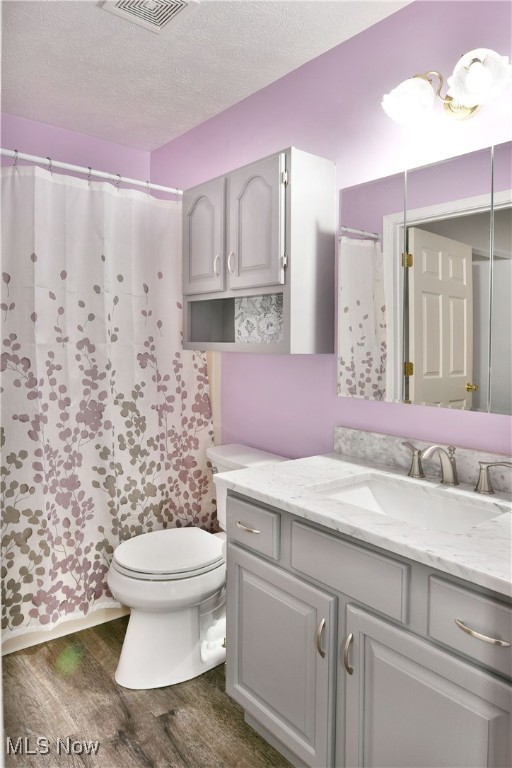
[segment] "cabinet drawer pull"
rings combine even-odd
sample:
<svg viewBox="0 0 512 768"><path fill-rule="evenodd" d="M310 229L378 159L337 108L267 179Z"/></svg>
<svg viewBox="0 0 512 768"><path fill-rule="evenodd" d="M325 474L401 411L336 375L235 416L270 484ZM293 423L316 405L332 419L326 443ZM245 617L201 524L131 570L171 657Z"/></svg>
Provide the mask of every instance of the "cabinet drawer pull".
<svg viewBox="0 0 512 768"><path fill-rule="evenodd" d="M215 275L219 276L220 273L219 272L218 266L220 261L220 256L221 255L217 254L214 259L213 268L214 266L214 271Z"/></svg>
<svg viewBox="0 0 512 768"><path fill-rule="evenodd" d="M350 646L352 642L353 638L353 634L351 632L347 637L344 645L343 656L343 663L348 674L351 675L353 674L353 668L349 662L349 654Z"/></svg>
<svg viewBox="0 0 512 768"><path fill-rule="evenodd" d="M320 622L316 634L316 643L318 652L321 657L325 659L326 653L323 649L321 643L322 635L326 622L324 617Z"/></svg>
<svg viewBox="0 0 512 768"><path fill-rule="evenodd" d="M234 273L234 269L232 264L232 260L235 256L235 252L233 250L229 252L227 264L229 273L232 274Z"/></svg>
<svg viewBox="0 0 512 768"><path fill-rule="evenodd" d="M261 534L260 530L255 529L244 525L244 524L239 521L236 524L238 528L246 532L254 534Z"/></svg>
<svg viewBox="0 0 512 768"><path fill-rule="evenodd" d="M460 619L455 619L456 625L463 631L472 637L487 643L501 647L510 647L512 644L506 641L490 637L482 634L474 630L465 625Z"/></svg>

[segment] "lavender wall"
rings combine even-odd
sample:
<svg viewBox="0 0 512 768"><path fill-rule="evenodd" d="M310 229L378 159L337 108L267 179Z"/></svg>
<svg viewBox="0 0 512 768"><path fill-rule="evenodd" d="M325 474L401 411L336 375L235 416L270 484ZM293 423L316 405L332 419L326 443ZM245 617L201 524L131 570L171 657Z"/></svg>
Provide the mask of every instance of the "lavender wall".
<svg viewBox="0 0 512 768"><path fill-rule="evenodd" d="M510 55L511 5L507 2L417 2L151 154L151 180L185 188L290 145L329 157L337 163L338 187L346 187L512 138L506 102L490 105L468 123L440 119L423 134L408 131L387 119L380 107L381 95L409 75L433 68L449 73L458 55L474 47L487 46ZM335 355L298 357L222 354L222 440L241 441L291 456L330 451L335 424L446 441L488 450L507 451L511 449L511 419L501 416L441 411L421 407L356 401L335 397ZM149 153L22 118L3 115L1 146L143 179L149 176Z"/></svg>
<svg viewBox="0 0 512 768"><path fill-rule="evenodd" d="M107 141L24 118L3 114L1 118L1 144L4 148L44 157L49 156L55 160L83 166L123 176L144 180L149 178L150 170L150 153ZM10 163L10 159L2 158L2 164Z"/></svg>
<svg viewBox="0 0 512 768"><path fill-rule="evenodd" d="M337 163L339 188L349 186L511 139L510 110L507 99L488 105L470 121L445 120L442 109L438 108L435 120L423 129L400 126L387 118L379 104L384 94L410 75L436 68L448 75L462 52L484 45L510 56L512 12L511 3L490 0L434 2L419 0L314 60L152 153L152 180L189 187L265 155L291 145L331 158Z"/></svg>
<svg viewBox="0 0 512 768"><path fill-rule="evenodd" d="M383 94L408 76L434 68L449 75L459 55L470 49L485 46L510 56L511 42L511 5L507 2L416 2L152 153L151 180L186 188L290 145L328 157L336 162L338 187L345 187L511 139L512 133L508 100L489 105L468 122L447 121L440 109L437 119L422 132L398 126L387 118L379 106ZM511 419L503 416L440 410L427 407L366 402L336 397L335 356L272 356L226 353L222 355L222 442L243 442L292 457L331 451L335 424L502 452L511 451Z"/></svg>

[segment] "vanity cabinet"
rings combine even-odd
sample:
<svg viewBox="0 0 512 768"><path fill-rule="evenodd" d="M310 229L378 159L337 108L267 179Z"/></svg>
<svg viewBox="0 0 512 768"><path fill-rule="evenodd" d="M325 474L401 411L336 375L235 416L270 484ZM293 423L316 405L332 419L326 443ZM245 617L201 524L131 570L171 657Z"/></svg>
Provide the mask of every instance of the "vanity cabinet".
<svg viewBox="0 0 512 768"><path fill-rule="evenodd" d="M365 544L295 516L235 495L227 496L228 569L227 692L245 708L249 723L297 765L344 768L376 767L381 768L504 768L512 762L512 605L504 599L424 565Z"/></svg>
<svg viewBox="0 0 512 768"><path fill-rule="evenodd" d="M228 640L227 691L268 733L275 737L306 765L328 766L332 760L332 730L335 657L334 649L335 597L231 544L228 548L229 571L227 588L229 597L228 618Z"/></svg>
<svg viewBox="0 0 512 768"><path fill-rule="evenodd" d="M290 353L328 353L333 352L335 215L335 166L329 160L290 148L184 192L183 202L183 249L184 349Z"/></svg>
<svg viewBox="0 0 512 768"><path fill-rule="evenodd" d="M510 765L511 705L511 689L510 685L411 634L353 605L348 605L346 617L346 630L350 643L350 661L346 662L351 674L345 673L342 683L345 688L345 767L375 766L382 768L431 768L441 766L448 768L488 767L503 768Z"/></svg>

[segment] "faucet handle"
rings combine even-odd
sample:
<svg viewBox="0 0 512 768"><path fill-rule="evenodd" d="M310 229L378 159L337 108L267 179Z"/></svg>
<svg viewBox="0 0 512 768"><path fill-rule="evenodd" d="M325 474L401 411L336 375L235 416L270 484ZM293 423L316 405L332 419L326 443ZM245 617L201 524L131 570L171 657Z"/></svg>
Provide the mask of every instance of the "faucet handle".
<svg viewBox="0 0 512 768"><path fill-rule="evenodd" d="M409 448L412 453L411 464L409 469L408 476L414 478L421 478L425 477L422 466L421 461L420 449L418 449L411 443L406 441L401 443L402 446Z"/></svg>
<svg viewBox="0 0 512 768"><path fill-rule="evenodd" d="M457 468L455 455L456 447L450 444L447 448L448 455L452 466L453 476L453 485L459 485Z"/></svg>
<svg viewBox="0 0 512 768"><path fill-rule="evenodd" d="M479 461L480 468L478 481L475 487L475 492L490 495L495 493L491 482L489 470L492 467L497 466L512 467L512 462L487 462Z"/></svg>

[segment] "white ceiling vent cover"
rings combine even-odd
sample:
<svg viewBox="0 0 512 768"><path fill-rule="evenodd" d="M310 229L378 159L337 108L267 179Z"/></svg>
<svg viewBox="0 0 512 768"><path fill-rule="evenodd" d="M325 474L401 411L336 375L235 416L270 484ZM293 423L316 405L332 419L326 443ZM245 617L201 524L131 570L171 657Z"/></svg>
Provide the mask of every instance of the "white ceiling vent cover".
<svg viewBox="0 0 512 768"><path fill-rule="evenodd" d="M183 16L194 7L198 6L199 0L104 0L97 5L102 9L108 11L153 32L158 33L171 21L179 15Z"/></svg>

